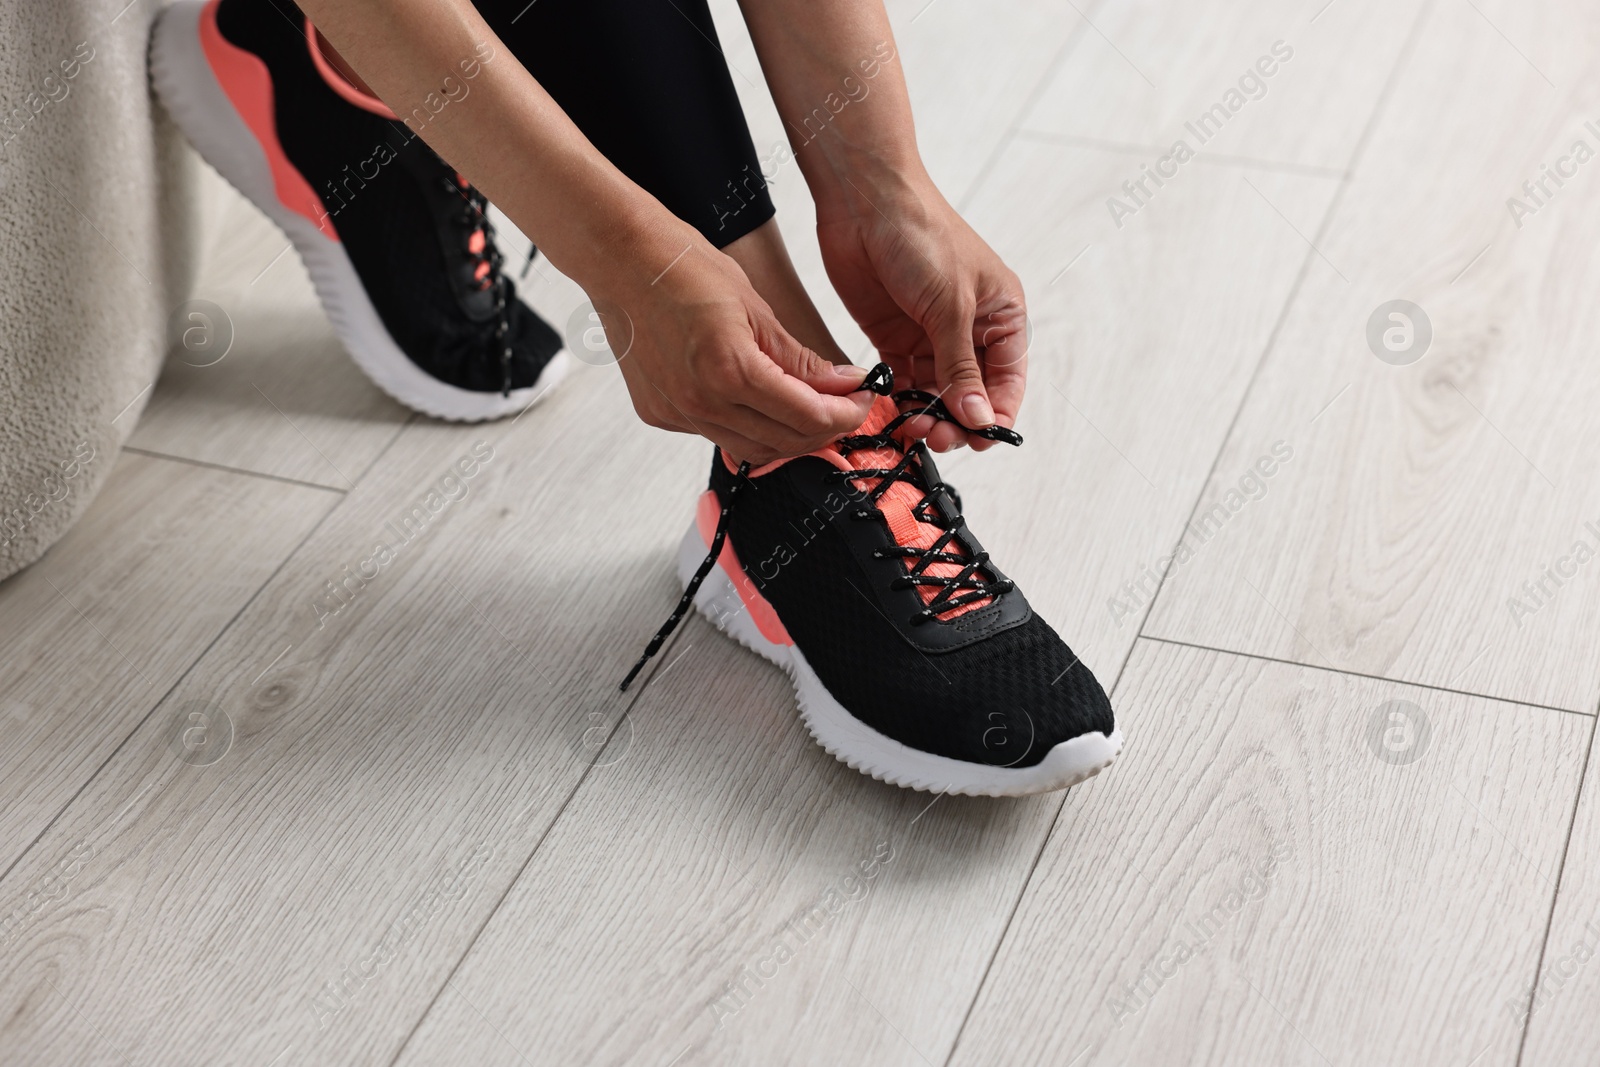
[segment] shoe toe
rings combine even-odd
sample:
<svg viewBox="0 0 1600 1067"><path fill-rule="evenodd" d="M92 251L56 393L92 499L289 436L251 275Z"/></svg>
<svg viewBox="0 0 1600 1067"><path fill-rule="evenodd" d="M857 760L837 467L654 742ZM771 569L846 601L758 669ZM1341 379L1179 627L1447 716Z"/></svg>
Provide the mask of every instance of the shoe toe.
<svg viewBox="0 0 1600 1067"><path fill-rule="evenodd" d="M495 336L495 322L477 323L463 320L435 323L432 358L418 361L432 376L451 385L474 392L497 393L506 387L504 367L501 360L501 343ZM509 346L512 351L509 388L514 391L534 385L550 361L562 348L561 336L521 300L514 300L507 310Z"/></svg>
<svg viewBox="0 0 1600 1067"><path fill-rule="evenodd" d="M950 653L913 657L898 665L899 681L874 693L857 689L844 701L854 714L879 731L914 749L952 759L995 767L1030 767L1039 764L1057 745L1096 732L1109 738L1116 727L1111 705L1095 676L1042 619L1035 615L1022 624Z"/></svg>
<svg viewBox="0 0 1600 1067"><path fill-rule="evenodd" d="M1037 615L1017 633L1019 650L1008 658L1007 668L993 670L988 684L963 692L964 717L983 726L974 745L970 739L971 729L956 734L966 752L949 754L971 761L996 766L1036 766L1058 745L1096 732L1110 738L1116 726L1110 701L1093 673Z"/></svg>

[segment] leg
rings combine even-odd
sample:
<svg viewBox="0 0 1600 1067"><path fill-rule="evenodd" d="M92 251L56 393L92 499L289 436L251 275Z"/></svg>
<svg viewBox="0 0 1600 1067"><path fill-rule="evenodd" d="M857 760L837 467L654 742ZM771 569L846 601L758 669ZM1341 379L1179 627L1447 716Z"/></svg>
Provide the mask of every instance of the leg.
<svg viewBox="0 0 1600 1067"><path fill-rule="evenodd" d="M541 0L530 7L525 0L476 0L476 7L503 41L592 141L617 167L739 263L754 286L797 340L834 363L850 362L831 337L795 272L774 219L774 208L705 0L643 4L622 0ZM592 42L603 41L611 66L604 78L595 78Z"/></svg>
<svg viewBox="0 0 1600 1067"><path fill-rule="evenodd" d="M529 70L562 105L595 144L626 173L738 262L754 286L797 340L833 363L848 363L801 284L784 245L731 78L715 42L715 30L703 2L658 7L650 17L612 0L543 0L535 12L522 1L479 0L480 12ZM593 58L576 47L577 41L607 39L615 55L626 60L615 76L599 84L587 69ZM318 44L331 65L357 88L370 93L357 75L319 34Z"/></svg>
<svg viewBox="0 0 1600 1067"><path fill-rule="evenodd" d="M181 0L166 7L152 36L151 63L154 85L172 115L204 157L282 229L308 267L337 337L373 382L408 407L442 418L475 421L519 412L544 394L565 369L561 336L518 299L483 211L487 202L416 135L321 48L303 14L285 0Z"/></svg>
<svg viewBox="0 0 1600 1067"><path fill-rule="evenodd" d="M723 251L738 262L753 286L772 308L781 323L796 339L816 353L836 364L850 363L849 358L835 342L799 278L788 255L776 219L772 217L755 229L724 247Z"/></svg>

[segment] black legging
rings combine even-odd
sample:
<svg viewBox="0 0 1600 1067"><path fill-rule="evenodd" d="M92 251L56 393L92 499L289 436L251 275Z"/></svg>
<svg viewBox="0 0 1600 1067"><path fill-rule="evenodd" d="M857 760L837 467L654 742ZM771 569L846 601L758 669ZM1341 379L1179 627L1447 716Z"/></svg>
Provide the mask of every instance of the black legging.
<svg viewBox="0 0 1600 1067"><path fill-rule="evenodd" d="M621 171L721 248L769 220L775 214L751 137L705 0L474 0L477 8L499 37L593 143Z"/></svg>

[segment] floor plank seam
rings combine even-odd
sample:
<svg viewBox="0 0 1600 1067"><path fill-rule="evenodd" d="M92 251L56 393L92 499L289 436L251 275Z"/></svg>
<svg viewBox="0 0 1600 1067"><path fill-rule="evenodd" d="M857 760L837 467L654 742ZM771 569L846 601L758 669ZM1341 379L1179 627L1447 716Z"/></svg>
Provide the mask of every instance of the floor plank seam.
<svg viewBox="0 0 1600 1067"><path fill-rule="evenodd" d="M1060 380L1042 490L1030 459L990 480L990 496L1025 494L1010 526L1044 575L1108 723L1133 742L1092 786L1000 801L886 787L822 751L773 667L690 609L625 693L615 686L682 588L656 523L695 495L693 449L652 449L606 375L586 371L503 418L463 425L406 410L348 372L310 404L195 386L142 392L162 406L100 460L108 491L70 545L12 593L0 721L13 731L10 861L0 861L0 957L16 956L0 1043L31 1063L243 1058L272 1067L300 1058L400 1066L580 1063L682 1067L733 1062L1047 1063L1060 1067L1406 1062L1422 1067L1519 1067L1595 1060L1600 972L1600 728L1599 609L1584 562L1600 556L1600 497L1571 491L1591 402L1558 372L1583 365L1585 253L1600 241L1600 201L1533 197L1528 228L1504 194L1563 150L1600 8L1318 0L1296 12L1256 3L1128 12L1105 0L990 12L917 0L893 18L928 126L927 164L1024 281ZM301 400L330 350L310 284L274 230L232 231L250 202L230 188L227 204L206 202L207 277L259 280L261 322L309 317L289 345L247 345L238 377ZM1201 102L1197 176L1104 214L1103 196L1155 157ZM786 144L731 0L713 4L758 143ZM1246 42L1275 27L1294 45L1285 73L1217 89ZM585 294L546 265L524 270L527 308L565 310ZM1080 528L1083 496L1101 504L1086 562L1052 561L1050 527ZM647 495L585 494L595 455L611 471L659 470ZM798 266L828 321L851 327L807 239ZM446 457L488 442L487 475L440 476ZM1397 293L1427 302L1398 332L1378 333ZM987 83L960 85L964 59L1009 54ZM567 431L610 424L631 446L597 450ZM552 506L577 495L581 524L549 523Z"/></svg>
<svg viewBox="0 0 1600 1067"><path fill-rule="evenodd" d="M476 944L521 880L529 867L560 822L587 780L655 678L663 673L658 664L668 661L670 653L683 636L684 629L680 628L663 648L657 659L657 667L636 690L611 729L605 743L585 768L552 816L525 859L477 928L463 945L458 956L388 1062L388 1067L395 1067L417 1033L435 1008L440 998L467 960Z"/></svg>
<svg viewBox="0 0 1600 1067"><path fill-rule="evenodd" d="M1078 9L1079 21L1069 32L1061 47L1045 68L1017 111L1016 116L956 203L958 211L965 214L974 198L1015 139L1025 120L1042 98L1059 68L1074 50L1090 24L1088 14ZM1100 3L1096 0L1089 5L1091 12L1099 10Z"/></svg>
<svg viewBox="0 0 1600 1067"><path fill-rule="evenodd" d="M976 1007L981 994L1022 903L1026 896L1027 886L1031 883L1061 814L1073 790L1069 789L1063 793L1060 804L1050 821L1051 830L1042 836L1020 890L1017 894L1004 924L996 939L976 988L953 1039L949 1051L941 1067L949 1067L958 1050L960 1041Z"/></svg>
<svg viewBox="0 0 1600 1067"><path fill-rule="evenodd" d="M1 886L22 861L105 770L162 705L182 684L211 651L243 616L258 598L322 527L349 499L342 491L339 499L319 518L305 535L280 561L226 623L178 674L167 690L160 694L147 711L99 765L44 824L35 836L0 874ZM380 452L380 456L389 449L398 438L398 433Z"/></svg>
<svg viewBox="0 0 1600 1067"><path fill-rule="evenodd" d="M1555 914L1561 895L1561 888L1570 847L1595 742L1596 727L1592 725L1588 744L1579 774L1579 785L1575 796L1559 863L1544 935L1534 969L1528 1012L1524 1019L1516 1057L1513 1067L1521 1067L1532 1020L1536 1012L1535 1005L1550 940L1553 935Z"/></svg>
<svg viewBox="0 0 1600 1067"><path fill-rule="evenodd" d="M389 440L373 457L364 468L357 473L354 483L358 487L391 446L399 439L406 429L416 423L419 417L416 412L408 412L407 415L397 427Z"/></svg>
<svg viewBox="0 0 1600 1067"><path fill-rule="evenodd" d="M1304 259L1248 381L1207 473L1199 488L1183 529L1193 522L1207 487L1214 477L1229 440L1247 404L1252 390L1274 347L1277 337L1297 298L1316 252L1314 240L1320 240L1335 217L1349 180L1340 179ZM1377 126L1387 103L1431 13L1432 0L1425 0L1393 64L1351 155L1345 174L1353 174L1364 150ZM958 1043L991 976L993 963L1004 947L1010 927L1010 918L998 939L988 965L980 977L946 1061L946 1067L953 1060ZM1013 917L1030 888L1039 859L1055 832L1072 791L1068 790L1042 838L1034 863L1013 902L1011 913ZM1140 619L1139 628L1116 673L1110 692L1116 693L1154 607L1158 603L1165 580L1165 574ZM997 150L971 188L975 191L1001 151ZM1012 126L1002 144L1007 145L1014 139L1021 123Z"/></svg>
<svg viewBox="0 0 1600 1067"><path fill-rule="evenodd" d="M123 445L121 451L149 458L250 477L306 488L336 493L342 495L348 493L346 489L259 471L255 471L188 457L170 454L139 447Z"/></svg>
<svg viewBox="0 0 1600 1067"><path fill-rule="evenodd" d="M1190 511L1180 528L1179 541L1197 516L1207 488L1215 477L1228 443L1236 429L1264 367L1274 351L1280 333L1297 300L1314 259L1319 254L1317 247L1336 217L1350 183L1342 180L1336 187L1303 260L1302 264L1253 369L1207 473L1200 485ZM1428 20L1432 9L1432 0L1425 0L1420 9L1374 103L1372 111L1352 151L1346 173L1353 175L1372 136ZM1140 618L1136 638L1145 636L1145 629L1164 592L1167 574L1163 573ZM1134 645L1130 645L1123 667L1131 656Z"/></svg>
<svg viewBox="0 0 1600 1067"><path fill-rule="evenodd" d="M1337 168L1229 154L1196 152L1194 162L1238 169L1253 169L1344 181L1349 179L1349 172ZM1063 134L1023 127L1016 130L1015 139L1062 146L1104 151L1122 155L1135 155L1162 154L1169 150L1165 147L1132 142L1123 142L1081 135Z"/></svg>
<svg viewBox="0 0 1600 1067"><path fill-rule="evenodd" d="M994 963L1003 947L1011 926L1035 874L1039 863L1059 821L1060 816L1072 794L1070 787L1063 794L1059 805L1050 820L1049 828L1043 836L1021 888L1014 901L1006 922L1001 930L951 1045L951 1049L944 1062L945 1067L953 1060L961 1039L988 979ZM1116 675L1107 689L1108 695L1115 696L1120 686L1131 658L1131 654L1124 659Z"/></svg>
<svg viewBox="0 0 1600 1067"><path fill-rule="evenodd" d="M1137 639L1237 657L1358 678L1390 684L1414 687L1452 695L1484 700L1593 719L1597 718L1597 712L1551 705L1400 678L1396 678L1343 668L1320 665L1233 649L1146 634Z"/></svg>

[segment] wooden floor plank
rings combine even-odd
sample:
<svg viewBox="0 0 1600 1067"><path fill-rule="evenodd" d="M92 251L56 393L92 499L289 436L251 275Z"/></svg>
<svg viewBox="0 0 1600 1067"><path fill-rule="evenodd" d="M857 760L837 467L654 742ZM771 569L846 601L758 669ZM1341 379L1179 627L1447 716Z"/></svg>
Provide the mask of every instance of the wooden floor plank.
<svg viewBox="0 0 1600 1067"><path fill-rule="evenodd" d="M1055 812L1054 800L984 803L944 798L918 818L933 796L911 796L862 778L818 750L798 723L788 681L698 621L685 631L678 655L630 714L631 734L583 786L401 1059L423 1065L456 1053L479 1062L656 1062L703 1063L920 1062L946 1055ZM1020 450L951 456L940 468L955 482L986 545L1108 684L1133 643L1136 623L1111 619L1096 591L1180 525L1306 252L1298 237L1234 173L1198 172L1164 206L1110 240L1096 198L1067 199L1059 189L1093 189L1126 164L1117 154L1032 143L1001 163L991 195L978 197L972 218L1022 272L1034 299L1034 381ZM814 938L785 933L792 921L841 882L883 843L895 858ZM1303 226L1315 226L1334 189L1328 179L1249 172ZM742 969L770 970L786 936L797 956L758 988ZM1116 311L1135 291L1149 314L1133 324ZM1068 258L1090 240L1102 241L1052 287ZM1223 263L1251 263L1251 281L1226 276Z"/></svg>
<svg viewBox="0 0 1600 1067"><path fill-rule="evenodd" d="M1139 618L1111 610L1106 592L1141 577L1143 567L1170 544L1190 505L1185 500L1202 482L1307 253L1295 230L1314 228L1331 202L1335 181L1252 170L1197 170L1119 232L1110 225L1096 191L1127 168L1118 153L1023 142L997 169L989 192L979 197L969 215L1024 278L1033 330L1029 390L1018 427L1026 439L1021 448L957 453L940 459L940 470L962 489L966 508L989 547L1059 624L1073 646L1098 673L1114 671L1130 648Z"/></svg>
<svg viewBox="0 0 1600 1067"><path fill-rule="evenodd" d="M1151 165L1179 139L1207 157L1238 157L1343 172L1420 7L1422 0L1345 0L1289 5L1262 0L1224 0L1180 5L1154 0L1111 0L1092 13L1094 30L1054 76L1022 123L1024 133L1072 137L1147 148Z"/></svg>
<svg viewBox="0 0 1600 1067"><path fill-rule="evenodd" d="M1049 798L1003 803L911 793L868 780L818 750L796 718L788 680L696 618L687 627L669 672L653 683L401 1058L402 1065L439 1063L452 1056L479 1063L815 1063L829 1060L912 1065L943 1054L1000 933L1006 911L995 902L1015 900L1056 805Z"/></svg>
<svg viewBox="0 0 1600 1067"><path fill-rule="evenodd" d="M116 462L104 489L79 522L40 562L0 584L0 816L0 873L7 869L189 667L339 498L337 494L139 456L84 452L84 464Z"/></svg>
<svg viewBox="0 0 1600 1067"><path fill-rule="evenodd" d="M611 369L583 367L542 407L513 423L480 428L414 423L0 886L0 900L25 896L82 843L93 851L62 895L9 943L0 983L0 1045L21 1062L87 1062L114 1047L136 1062L270 1062L290 1048L293 1062L383 1062L392 1055L547 828L586 767L585 737L615 720L627 702L615 687L676 593L668 560L680 532L676 516L687 511L710 458L703 442L640 428ZM173 758L164 726L191 701L217 709L232 724L232 746L218 763L198 767ZM207 1018L205 1027L173 1027L177 1017Z"/></svg>
<svg viewBox="0 0 1600 1067"><path fill-rule="evenodd" d="M1532 979L1594 719L1157 642L1140 642L1116 696L1132 741L1115 771L1071 793L950 1063L1263 1065L1333 1063L1496 1066L1515 1062L1504 999ZM1389 720L1391 701L1407 701L1409 719Z"/></svg>
<svg viewBox="0 0 1600 1067"><path fill-rule="evenodd" d="M1581 5L1487 7L1440 5L1433 11L1314 260L1312 272L1266 362L1198 509L1209 521L1187 539L1197 557L1173 568L1146 631L1155 636L1587 712L1600 700L1600 605L1591 558L1600 544L1600 459L1587 444L1599 430L1600 385L1592 366L1600 206L1585 168L1532 216L1513 221L1506 202L1541 166L1567 157L1576 138L1600 149L1582 101L1600 96L1600 81L1583 62L1600 30L1600 14ZM1431 347L1379 360L1366 333L1402 327L1379 310L1394 298L1415 302L1431 324ZM1291 444L1295 458L1262 494L1240 484L1256 457L1278 439ZM1506 41L1509 36L1565 87L1558 92Z"/></svg>
<svg viewBox="0 0 1600 1067"><path fill-rule="evenodd" d="M1078 63L1084 42L1093 35L1085 18L1096 17L1107 0L1088 0L1074 5L1036 4L988 4L975 0L889 0L888 8L917 120L918 144L930 174L953 203L967 204L1012 129L1018 124L1032 95L1041 88L1052 71Z"/></svg>
<svg viewBox="0 0 1600 1067"><path fill-rule="evenodd" d="M1600 761L1596 761L1591 743L1583 790L1561 870L1559 891L1537 976L1509 974L1500 986L1501 999L1495 1006L1501 1027L1496 1035L1496 1047L1513 1048L1526 1028L1526 1043L1519 1062L1527 1067L1592 1062L1596 1041L1595 1004L1600 1001L1600 968L1594 960L1600 949L1600 806Z"/></svg>
<svg viewBox="0 0 1600 1067"><path fill-rule="evenodd" d="M342 356L277 231L230 193L217 202L221 241L203 291L235 319L237 345L220 364L169 367L134 442L138 447L348 492L201 661L195 656L316 520L269 493L334 503L327 491L186 466L182 492L135 473L60 585L88 620L33 589L0 670L0 724L40 705L16 781L71 786L54 804L34 786L15 809L19 861L0 887L0 1059L47 1063L887 1063L1441 1063L1512 1064L1542 945L1546 988L1524 1063L1565 1062L1591 1046L1589 971L1565 972L1595 908L1582 870L1600 839L1591 782L1563 865L1592 717L1318 669L1317 664L1593 712L1595 618L1585 570L1513 627L1501 602L1600 522L1585 442L1596 398L1580 364L1595 219L1584 170L1518 230L1503 200L1583 132L1595 18L1564 3L1525 11L1504 0L1437 9L1423 28L1327 235L1330 204L1418 9L1344 0L1320 11L1129 4L984 6L973 0L893 0L891 12L931 171L1027 284L1035 334L1024 447L941 460L987 546L1106 682L1129 663L1114 699L1131 745L1113 771L1066 797L999 803L893 791L847 770L811 744L783 677L691 618L632 704L613 687L678 593L669 562L710 456L703 443L639 428L613 369L582 365L544 408L479 429L407 421ZM1137 151L1209 104L1279 35L1297 54L1202 157L1118 219L1105 198L1139 173ZM870 359L821 270L804 185L790 162L772 184L797 265L847 349ZM1302 664L1137 640L1156 580L1196 501L1226 503L1232 487L1244 502L1174 575L1150 630ZM1380 365L1361 339L1372 306L1400 295L1434 313L1435 349L1414 367ZM763 159L784 137L734 6L718 0L717 21ZM536 261L525 292L560 330L585 301L577 287ZM1414 701L1430 728L1419 760L1384 762L1404 737L1373 717L1391 699ZM141 648L176 688L147 721L131 690ZM1205 948L1171 974L1146 977L1199 923ZM50 670L10 676L13 646ZM272 490L202 493L207 478ZM165 530L206 528L178 554Z"/></svg>

